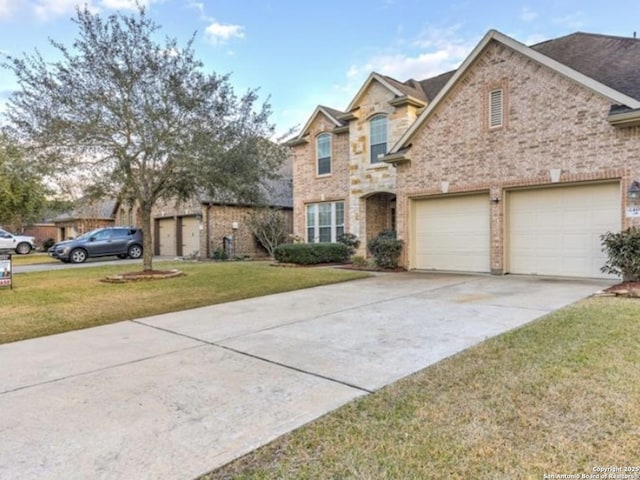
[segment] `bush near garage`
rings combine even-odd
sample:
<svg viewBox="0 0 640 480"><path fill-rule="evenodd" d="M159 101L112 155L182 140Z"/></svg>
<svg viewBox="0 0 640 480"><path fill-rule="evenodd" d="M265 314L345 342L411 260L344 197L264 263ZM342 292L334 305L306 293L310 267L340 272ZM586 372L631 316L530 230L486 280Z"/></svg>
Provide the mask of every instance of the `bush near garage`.
<svg viewBox="0 0 640 480"><path fill-rule="evenodd" d="M280 245L275 249L274 256L277 261L283 263L289 263L305 265L309 265L327 263L342 263L347 261L350 255L350 250L348 246L342 243L314 243L312 244L284 244Z"/></svg>
<svg viewBox="0 0 640 480"><path fill-rule="evenodd" d="M603 251L608 255L608 260L600 270L604 273L621 276L624 282L640 282L640 228L631 227L623 231L615 233L609 232L601 236Z"/></svg>
<svg viewBox="0 0 640 480"><path fill-rule="evenodd" d="M403 241L396 238L396 231L389 229L381 232L367 243L367 248L372 255L377 266L383 268L388 268L392 269L397 268L399 259L403 248Z"/></svg>

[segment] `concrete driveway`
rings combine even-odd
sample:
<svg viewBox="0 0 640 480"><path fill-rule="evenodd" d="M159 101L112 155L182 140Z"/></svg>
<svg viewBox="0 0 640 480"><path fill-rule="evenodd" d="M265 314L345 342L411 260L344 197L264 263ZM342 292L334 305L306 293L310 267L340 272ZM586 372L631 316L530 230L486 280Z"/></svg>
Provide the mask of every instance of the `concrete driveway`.
<svg viewBox="0 0 640 480"><path fill-rule="evenodd" d="M0 479L192 479L338 407L490 337L519 326L608 286L611 282L564 280L537 278L407 273L380 275L363 280L303 290L142 319L0 346Z"/></svg>

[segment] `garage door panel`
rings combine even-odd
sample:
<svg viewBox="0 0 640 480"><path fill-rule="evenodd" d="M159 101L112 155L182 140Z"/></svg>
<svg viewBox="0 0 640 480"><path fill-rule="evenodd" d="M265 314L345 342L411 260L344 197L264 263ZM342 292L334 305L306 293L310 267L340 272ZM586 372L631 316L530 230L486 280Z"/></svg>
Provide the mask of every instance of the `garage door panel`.
<svg viewBox="0 0 640 480"><path fill-rule="evenodd" d="M469 196L453 197L415 201L413 205L414 219L413 223L414 241L414 268L462 271L488 272L490 268L489 257L489 199L487 195L471 195Z"/></svg>
<svg viewBox="0 0 640 480"><path fill-rule="evenodd" d="M601 249L600 236L608 231L620 231L620 188L618 183L602 184L552 188L512 192L508 196L508 271L514 273L598 277L606 276L599 269L607 260Z"/></svg>
<svg viewBox="0 0 640 480"><path fill-rule="evenodd" d="M195 217L182 217L182 255L197 255L200 249L199 228L199 220Z"/></svg>
<svg viewBox="0 0 640 480"><path fill-rule="evenodd" d="M159 233L159 254L165 256L174 256L177 254L176 245L176 224L174 218L158 219Z"/></svg>

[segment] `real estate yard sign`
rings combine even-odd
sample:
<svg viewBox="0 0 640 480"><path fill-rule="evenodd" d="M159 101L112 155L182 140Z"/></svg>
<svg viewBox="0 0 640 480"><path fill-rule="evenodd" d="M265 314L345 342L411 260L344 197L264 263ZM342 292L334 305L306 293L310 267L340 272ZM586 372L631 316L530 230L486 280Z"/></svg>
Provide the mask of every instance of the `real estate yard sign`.
<svg viewBox="0 0 640 480"><path fill-rule="evenodd" d="M9 286L8 287L12 288L12 254L0 254L0 288Z"/></svg>

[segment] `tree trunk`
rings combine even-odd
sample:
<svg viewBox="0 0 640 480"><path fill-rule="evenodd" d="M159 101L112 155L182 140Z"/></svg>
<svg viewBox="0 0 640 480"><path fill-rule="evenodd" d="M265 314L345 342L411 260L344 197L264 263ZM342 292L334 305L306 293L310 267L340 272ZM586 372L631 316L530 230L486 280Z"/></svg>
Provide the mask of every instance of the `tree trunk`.
<svg viewBox="0 0 640 480"><path fill-rule="evenodd" d="M141 206L141 217L143 236L143 270L152 270L153 252L151 224L152 220L151 213L151 205L144 203Z"/></svg>

